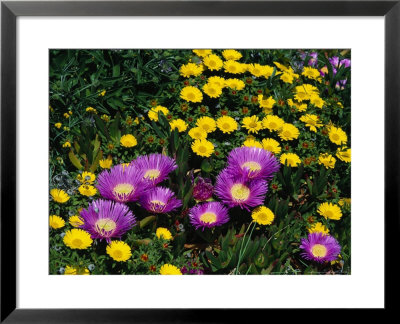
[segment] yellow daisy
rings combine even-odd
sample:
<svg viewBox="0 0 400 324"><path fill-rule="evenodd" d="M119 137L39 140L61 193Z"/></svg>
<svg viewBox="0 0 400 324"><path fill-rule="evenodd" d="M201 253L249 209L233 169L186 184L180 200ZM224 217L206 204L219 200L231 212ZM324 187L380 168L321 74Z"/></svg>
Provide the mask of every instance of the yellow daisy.
<svg viewBox="0 0 400 324"><path fill-rule="evenodd" d="M322 109L325 103L325 101L324 100L320 98L318 94L312 94L310 97L310 103L317 107Z"/></svg>
<svg viewBox="0 0 400 324"><path fill-rule="evenodd" d="M215 84L215 85L220 87L223 88L226 86L225 79L221 77L217 76L212 76L207 79L207 82L210 84Z"/></svg>
<svg viewBox="0 0 400 324"><path fill-rule="evenodd" d="M202 65L198 65L193 63L189 63L185 65L182 65L180 69L180 74L184 77L188 78L191 76L196 76L200 75L203 71L203 69Z"/></svg>
<svg viewBox="0 0 400 324"><path fill-rule="evenodd" d="M131 134L125 134L127 135L123 135L120 139L120 144L124 147L130 148L135 146L137 145L137 141L135 137Z"/></svg>
<svg viewBox="0 0 400 324"><path fill-rule="evenodd" d="M90 271L85 267L79 267L71 266L67 265L65 269L64 275L89 275L90 273Z"/></svg>
<svg viewBox="0 0 400 324"><path fill-rule="evenodd" d="M184 120L180 119L176 119L169 123L172 131L176 128L178 129L178 132L183 132L187 130L188 125Z"/></svg>
<svg viewBox="0 0 400 324"><path fill-rule="evenodd" d="M225 72L233 74L239 74L244 72L245 70L245 69L244 65L240 63L233 60L229 60L224 62L224 68Z"/></svg>
<svg viewBox="0 0 400 324"><path fill-rule="evenodd" d="M288 99L287 102L290 107L295 107L299 112L303 112L307 110L307 104L305 103L301 103L295 102L291 99Z"/></svg>
<svg viewBox="0 0 400 324"><path fill-rule="evenodd" d="M279 131L285 123L284 120L279 117L275 115L267 115L262 121L264 129L265 128L270 130L271 131Z"/></svg>
<svg viewBox="0 0 400 324"><path fill-rule="evenodd" d="M82 174L78 174L77 176L77 180L78 180L82 183L92 184L95 180L96 178L95 174L87 171L83 171Z"/></svg>
<svg viewBox="0 0 400 324"><path fill-rule="evenodd" d="M166 240L170 240L172 239L172 235L170 231L166 228L160 227L158 229L157 227L156 234L157 238L161 238Z"/></svg>
<svg viewBox="0 0 400 324"><path fill-rule="evenodd" d="M107 246L106 250L107 254L114 260L120 262L124 262L126 261L132 256L131 249L128 244L122 241L113 241Z"/></svg>
<svg viewBox="0 0 400 324"><path fill-rule="evenodd" d="M199 127L195 127L191 129L190 129L188 133L189 136L193 139L206 139L207 137L207 132L203 131L205 130Z"/></svg>
<svg viewBox="0 0 400 324"><path fill-rule="evenodd" d="M203 87L202 89L204 93L206 93L209 97L214 98L218 98L222 93L222 88L218 86L214 83L206 83Z"/></svg>
<svg viewBox="0 0 400 324"><path fill-rule="evenodd" d="M259 105L261 108L272 109L274 105L276 102L273 98L272 96L268 97L269 98L264 99L264 97L261 93L259 96L258 94L258 101Z"/></svg>
<svg viewBox="0 0 400 324"><path fill-rule="evenodd" d="M248 70L252 75L256 77L260 77L262 76L266 78L269 78L273 73L274 68L270 66L266 65L265 66L258 64L249 64L248 66Z"/></svg>
<svg viewBox="0 0 400 324"><path fill-rule="evenodd" d="M254 147L263 148L262 144L258 141L256 141L256 140L252 138L249 138L244 141L243 146L250 147Z"/></svg>
<svg viewBox="0 0 400 324"><path fill-rule="evenodd" d="M346 162L346 163L350 163L351 161L351 148L344 148L342 149L338 149L336 155L340 160Z"/></svg>
<svg viewBox="0 0 400 324"><path fill-rule="evenodd" d="M206 157L210 157L211 155L214 151L214 145L210 142L205 139L199 139L201 140L196 140L193 142L191 147L192 147L193 152L200 156Z"/></svg>
<svg viewBox="0 0 400 324"><path fill-rule="evenodd" d="M65 148L71 147L71 143L68 141L67 141L61 146Z"/></svg>
<svg viewBox="0 0 400 324"><path fill-rule="evenodd" d="M336 159L331 155L327 153L321 153L319 157L319 163L320 165L323 164L327 170L329 168L333 169L335 165Z"/></svg>
<svg viewBox="0 0 400 324"><path fill-rule="evenodd" d="M97 110L95 108L91 107L87 107L86 110L86 112L93 113L97 114Z"/></svg>
<svg viewBox="0 0 400 324"><path fill-rule="evenodd" d="M57 229L61 228L65 226L65 221L59 216L55 215L51 215L49 218L49 224L53 229Z"/></svg>
<svg viewBox="0 0 400 324"><path fill-rule="evenodd" d="M336 128L338 127L331 126L329 130L329 138L331 142L336 144L339 145L346 144L347 142L347 137L346 133L340 128Z"/></svg>
<svg viewBox="0 0 400 324"><path fill-rule="evenodd" d="M296 94L295 95L295 99L299 102L301 102L305 100L310 100L311 96L313 95L317 95L319 94L318 90L315 86L308 84L303 84L303 85L295 87Z"/></svg>
<svg viewBox="0 0 400 324"><path fill-rule="evenodd" d="M288 164L286 165L293 167L297 167L301 162L301 161L298 155L294 153L283 153L280 158L280 162L284 165Z"/></svg>
<svg viewBox="0 0 400 324"><path fill-rule="evenodd" d="M200 118L196 121L196 125L201 128L207 133L210 133L216 130L216 123L214 119L210 117L205 116Z"/></svg>
<svg viewBox="0 0 400 324"><path fill-rule="evenodd" d="M342 213L340 208L338 205L326 202L323 203L318 206L318 212L319 214L327 219L338 220L342 217Z"/></svg>
<svg viewBox="0 0 400 324"><path fill-rule="evenodd" d="M99 162L100 167L104 169L109 169L112 165L112 158L109 158L105 159L101 159Z"/></svg>
<svg viewBox="0 0 400 324"><path fill-rule="evenodd" d="M324 225L320 222L318 222L316 223L311 225L310 228L308 228L309 233L317 233L319 232L325 234L329 234L329 229Z"/></svg>
<svg viewBox="0 0 400 324"><path fill-rule="evenodd" d="M231 49L227 49L222 52L223 57L227 60L235 60L233 61L239 60L242 56L243 55L239 52L235 50Z"/></svg>
<svg viewBox="0 0 400 324"><path fill-rule="evenodd" d="M201 57L205 57L211 54L212 54L212 50L210 49L194 49L193 51L197 56Z"/></svg>
<svg viewBox="0 0 400 324"><path fill-rule="evenodd" d="M307 114L300 117L300 121L304 122L305 123L307 127L309 127L311 131L316 132L318 127L319 128L323 126L323 125L320 121L319 116L311 114Z"/></svg>
<svg viewBox="0 0 400 324"><path fill-rule="evenodd" d="M90 236L90 234L85 231L81 229L72 229L68 231L67 231L63 239L64 244L71 248L72 249L86 249L91 245L93 241Z"/></svg>
<svg viewBox="0 0 400 324"><path fill-rule="evenodd" d="M280 79L281 80L286 83L292 84L294 79L294 75L292 74L290 74L285 72L281 74Z"/></svg>
<svg viewBox="0 0 400 324"><path fill-rule="evenodd" d="M229 87L231 89L240 91L240 90L244 89L245 85L245 83L243 81L236 78L230 78L225 81L227 87Z"/></svg>
<svg viewBox="0 0 400 324"><path fill-rule="evenodd" d="M260 122L258 116L254 115L253 116L247 117L245 117L242 121L243 127L247 129L249 133L255 133L257 134L259 130L261 130L263 127L261 120Z"/></svg>
<svg viewBox="0 0 400 324"><path fill-rule="evenodd" d="M55 202L62 203L63 203L67 202L70 198L70 197L64 190L60 189L52 189L50 192L50 194Z"/></svg>
<svg viewBox="0 0 400 324"><path fill-rule="evenodd" d="M54 126L59 129L60 127L61 129L62 123L58 123L60 122L56 123L55 122Z"/></svg>
<svg viewBox="0 0 400 324"><path fill-rule="evenodd" d="M275 154L279 154L281 152L281 148L279 142L271 138L265 138L267 139L263 139L262 142L263 149L267 150Z"/></svg>
<svg viewBox="0 0 400 324"><path fill-rule="evenodd" d="M173 265L169 264L164 264L160 269L160 274L163 275L182 275L180 269Z"/></svg>
<svg viewBox="0 0 400 324"><path fill-rule="evenodd" d="M288 123L284 123L282 127L278 134L281 139L284 140L292 140L298 138L299 134L300 134L298 128L291 124Z"/></svg>
<svg viewBox="0 0 400 324"><path fill-rule="evenodd" d="M86 184L82 184L78 189L78 190L82 196L83 195L89 197L94 196L97 192L97 190L94 186Z"/></svg>
<svg viewBox="0 0 400 324"><path fill-rule="evenodd" d="M260 225L270 225L273 221L275 217L274 213L268 208L264 206L259 206L253 210L251 215L253 220L253 221Z"/></svg>
<svg viewBox="0 0 400 324"><path fill-rule="evenodd" d="M223 62L220 57L214 54L213 54L206 56L203 60L204 65L206 65L207 66L209 70L214 71L214 70L217 71L221 69L223 65Z"/></svg>
<svg viewBox="0 0 400 324"><path fill-rule="evenodd" d="M69 217L69 223L74 227L78 227L84 224L84 222L82 218L81 217L77 215L74 215Z"/></svg>
<svg viewBox="0 0 400 324"><path fill-rule="evenodd" d="M165 116L169 113L169 111L166 107L162 106L157 106L149 110L148 115L149 118L154 121L158 121L158 112L162 112Z"/></svg>
<svg viewBox="0 0 400 324"><path fill-rule="evenodd" d="M201 102L203 98L202 92L197 88L192 86L186 86L181 90L180 97L185 100L189 102Z"/></svg>
<svg viewBox="0 0 400 324"><path fill-rule="evenodd" d="M317 69L310 67L304 67L303 72L301 74L306 77L311 79L318 80L316 79L320 78L320 73Z"/></svg>
<svg viewBox="0 0 400 324"><path fill-rule="evenodd" d="M231 133L236 130L237 130L238 126L238 123L231 117L227 116L223 116L219 118L218 118L216 124L217 122L217 127L224 133Z"/></svg>

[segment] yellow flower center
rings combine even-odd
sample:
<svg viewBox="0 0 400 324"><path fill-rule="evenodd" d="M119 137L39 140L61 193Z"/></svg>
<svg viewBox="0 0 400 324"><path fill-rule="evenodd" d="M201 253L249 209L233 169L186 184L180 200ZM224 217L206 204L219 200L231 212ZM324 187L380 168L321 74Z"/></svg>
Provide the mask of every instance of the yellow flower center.
<svg viewBox="0 0 400 324"><path fill-rule="evenodd" d="M288 158L287 160L286 158L287 165L292 166L295 164L293 160L293 159Z"/></svg>
<svg viewBox="0 0 400 324"><path fill-rule="evenodd" d="M327 250L325 246L320 244L315 244L312 248L311 250L312 254L316 257L325 257L327 253Z"/></svg>
<svg viewBox="0 0 400 324"><path fill-rule="evenodd" d="M150 203L155 205L164 206L165 206L165 203L161 201L157 200L151 200Z"/></svg>
<svg viewBox="0 0 400 324"><path fill-rule="evenodd" d="M209 66L213 67L216 66L216 62L214 60L210 60L209 62Z"/></svg>
<svg viewBox="0 0 400 324"><path fill-rule="evenodd" d="M121 250L114 250L113 253L114 259L118 259L122 258L123 254Z"/></svg>
<svg viewBox="0 0 400 324"><path fill-rule="evenodd" d="M200 216L200 220L205 223L211 224L216 222L217 217L215 213L210 212L206 212Z"/></svg>
<svg viewBox="0 0 400 324"><path fill-rule="evenodd" d="M144 178L148 178L152 180L153 180L159 177L160 173L161 172L157 169L151 169L149 170L145 173Z"/></svg>
<svg viewBox="0 0 400 324"><path fill-rule="evenodd" d="M231 194L233 198L237 201L243 201L247 200L250 195L250 189L246 186L242 184L234 184L231 189Z"/></svg>
<svg viewBox="0 0 400 324"><path fill-rule="evenodd" d="M200 146L198 149L200 153L206 153L207 151L206 147L204 146Z"/></svg>
<svg viewBox="0 0 400 324"><path fill-rule="evenodd" d="M196 99L195 98L195 97L194 93L191 92L187 94L187 98L190 100Z"/></svg>
<svg viewBox="0 0 400 324"><path fill-rule="evenodd" d="M72 242L72 245L75 247L80 247L83 243L81 239L76 238L76 240L75 238Z"/></svg>
<svg viewBox="0 0 400 324"><path fill-rule="evenodd" d="M96 231L99 233L109 232L113 231L116 227L116 223L112 220L108 218L104 218L98 220L95 225Z"/></svg>
<svg viewBox="0 0 400 324"><path fill-rule="evenodd" d="M336 134L332 134L332 139L336 141L340 139L339 135L335 133Z"/></svg>
<svg viewBox="0 0 400 324"><path fill-rule="evenodd" d="M243 163L241 166L242 169L246 167L250 169L250 171L260 171L261 169L261 165L258 163L253 161L250 161Z"/></svg>
<svg viewBox="0 0 400 324"><path fill-rule="evenodd" d="M253 121L251 123L250 121L249 127L252 128L256 128L257 127L257 123Z"/></svg>
<svg viewBox="0 0 400 324"><path fill-rule="evenodd" d="M259 213L257 216L257 221L262 222L266 222L268 219L268 217L266 213Z"/></svg>
<svg viewBox="0 0 400 324"><path fill-rule="evenodd" d="M118 185L114 187L113 192L115 196L121 200L125 200L130 193L134 191L134 187L130 184L126 183L121 183L123 184L118 184Z"/></svg>
<svg viewBox="0 0 400 324"><path fill-rule="evenodd" d="M325 216L328 218L330 218L334 215L332 211L330 210L329 210L325 212Z"/></svg>
<svg viewBox="0 0 400 324"><path fill-rule="evenodd" d="M210 126L206 124L202 125L202 128L206 131L208 131L210 128Z"/></svg>
<svg viewBox="0 0 400 324"><path fill-rule="evenodd" d="M290 131L285 131L281 134L285 137L290 137L291 135Z"/></svg>
<svg viewBox="0 0 400 324"><path fill-rule="evenodd" d="M274 122L270 122L269 126L270 128L275 129L277 126L278 125Z"/></svg>

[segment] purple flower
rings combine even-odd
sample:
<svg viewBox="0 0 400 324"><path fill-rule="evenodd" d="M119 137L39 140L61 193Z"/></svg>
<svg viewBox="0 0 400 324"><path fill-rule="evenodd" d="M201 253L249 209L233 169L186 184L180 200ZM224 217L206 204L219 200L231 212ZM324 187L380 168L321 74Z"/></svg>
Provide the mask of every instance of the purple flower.
<svg viewBox="0 0 400 324"><path fill-rule="evenodd" d="M238 173L246 176L250 179L261 179L268 180L272 179L274 175L280 168L280 164L275 156L270 152L261 148L255 147L244 147L246 146L233 149L230 153L227 160L228 164L227 168L231 174L236 174Z"/></svg>
<svg viewBox="0 0 400 324"><path fill-rule="evenodd" d="M306 53L308 52L302 52L300 55L301 59L304 60L305 60L307 56L311 57L308 63L308 65L313 67L317 65L318 61L318 53L316 52L312 52Z"/></svg>
<svg viewBox="0 0 400 324"><path fill-rule="evenodd" d="M306 259L316 261L322 263L325 261L332 261L336 260L341 250L341 248L337 240L333 237L329 235L319 232L310 233L307 238L301 239L301 243L300 248L304 250L301 254L302 257Z"/></svg>
<svg viewBox="0 0 400 324"><path fill-rule="evenodd" d="M182 274L186 274L188 271L186 267L184 266L180 269Z"/></svg>
<svg viewBox="0 0 400 324"><path fill-rule="evenodd" d="M335 88L339 90L344 90L344 88L347 82L347 79L343 80L341 80L336 83Z"/></svg>
<svg viewBox="0 0 400 324"><path fill-rule="evenodd" d="M97 187L101 195L106 198L119 202L137 201L145 188L142 182L143 174L139 172L131 166L116 165L109 170L105 170L99 174Z"/></svg>
<svg viewBox="0 0 400 324"><path fill-rule="evenodd" d="M339 65L339 57L335 56L333 57L332 57L328 59L332 66L337 68Z"/></svg>
<svg viewBox="0 0 400 324"><path fill-rule="evenodd" d="M182 205L180 200L176 198L173 192L169 188L161 187L155 187L148 190L144 194L140 199L140 203L147 211L157 213L167 213L174 210Z"/></svg>
<svg viewBox="0 0 400 324"><path fill-rule="evenodd" d="M131 165L144 174L143 176L145 181L149 183L152 187L157 184L168 178L168 174L177 168L177 165L174 159L164 155L155 153L148 155L140 156L135 160L131 162Z"/></svg>
<svg viewBox="0 0 400 324"><path fill-rule="evenodd" d="M268 187L266 180L255 180L249 181L247 176L233 174L227 169L223 169L216 179L215 191L216 195L230 208L237 206L239 206L243 209L249 210L249 207L255 207L263 204Z"/></svg>
<svg viewBox="0 0 400 324"><path fill-rule="evenodd" d="M117 237L118 239L136 224L136 218L126 205L108 200L95 200L89 204L87 209L82 210L80 214L84 222L84 224L80 226L80 228L90 233L92 239L105 239L109 244L112 238Z"/></svg>
<svg viewBox="0 0 400 324"><path fill-rule="evenodd" d="M351 66L351 60L349 59L344 59L340 61L339 66L339 67L344 64L345 67L347 68Z"/></svg>
<svg viewBox="0 0 400 324"><path fill-rule="evenodd" d="M212 196L213 190L213 186L210 179L205 179L201 177L198 177L193 189L193 198L198 201L204 201L210 199Z"/></svg>
<svg viewBox="0 0 400 324"><path fill-rule="evenodd" d="M206 203L199 204L191 208L189 212L189 216L191 224L197 229L201 228L204 231L205 228L212 228L216 226L221 226L229 221L228 210L222 203L218 202L204 202Z"/></svg>

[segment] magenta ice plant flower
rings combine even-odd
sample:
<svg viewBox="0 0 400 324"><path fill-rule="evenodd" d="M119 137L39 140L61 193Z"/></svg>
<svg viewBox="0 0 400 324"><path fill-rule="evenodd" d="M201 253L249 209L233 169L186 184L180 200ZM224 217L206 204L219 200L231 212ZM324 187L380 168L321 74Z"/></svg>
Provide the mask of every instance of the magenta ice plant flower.
<svg viewBox="0 0 400 324"><path fill-rule="evenodd" d="M163 187L155 187L146 191L140 199L140 203L143 208L150 212L157 213L167 213L176 209L180 207L182 204L180 200L176 198L174 193L169 188Z"/></svg>
<svg viewBox="0 0 400 324"><path fill-rule="evenodd" d="M136 219L134 215L125 204L120 203L107 200L99 200L101 199L92 201L89 205L87 209L84 209L79 213L84 223L79 227L89 233L90 233L92 239L105 239L109 244L112 238L119 238L136 224Z"/></svg>

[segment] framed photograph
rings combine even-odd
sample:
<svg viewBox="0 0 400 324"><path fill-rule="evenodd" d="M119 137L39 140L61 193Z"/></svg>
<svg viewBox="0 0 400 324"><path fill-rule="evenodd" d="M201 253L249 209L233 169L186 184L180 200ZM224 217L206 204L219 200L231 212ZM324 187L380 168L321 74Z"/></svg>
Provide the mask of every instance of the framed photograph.
<svg viewBox="0 0 400 324"><path fill-rule="evenodd" d="M90 320L110 322L175 321L217 321L234 320L237 311L294 308L392 308L389 282L396 280L388 269L388 255L396 253L390 239L398 235L398 225L387 213L397 215L398 179L399 32L400 4L396 1L254 1L208 1L36 2L4 1L1 6L1 288L1 321L8 323L42 321L83 323ZM322 287L330 292L330 304L312 297ZM287 298L301 292L303 298Z"/></svg>

